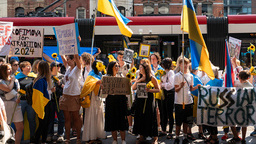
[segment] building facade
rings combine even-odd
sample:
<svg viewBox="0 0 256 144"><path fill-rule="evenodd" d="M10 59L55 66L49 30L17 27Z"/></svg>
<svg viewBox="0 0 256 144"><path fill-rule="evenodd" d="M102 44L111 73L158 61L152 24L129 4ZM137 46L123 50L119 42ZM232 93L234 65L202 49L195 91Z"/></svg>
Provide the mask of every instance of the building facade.
<svg viewBox="0 0 256 144"><path fill-rule="evenodd" d="M135 16L144 15L180 15L182 10L182 4L183 0L134 0L134 14ZM223 4L223 0L193 0L194 5L195 9L197 15L204 15L217 17L221 17L224 15Z"/></svg>
<svg viewBox="0 0 256 144"><path fill-rule="evenodd" d="M255 0L224 0L224 14L225 16L229 15L246 14L256 14L256 4Z"/></svg>
<svg viewBox="0 0 256 144"><path fill-rule="evenodd" d="M0 17L7 17L7 0L1 0L0 3Z"/></svg>
<svg viewBox="0 0 256 144"><path fill-rule="evenodd" d="M33 16L37 16L35 15L42 16L66 16L78 18L89 18L90 14L90 0L40 0L32 0L34 1L28 0L8 0L7 7L7 16L10 17L16 17ZM36 13L55 2L56 2L53 6L46 10L45 13Z"/></svg>

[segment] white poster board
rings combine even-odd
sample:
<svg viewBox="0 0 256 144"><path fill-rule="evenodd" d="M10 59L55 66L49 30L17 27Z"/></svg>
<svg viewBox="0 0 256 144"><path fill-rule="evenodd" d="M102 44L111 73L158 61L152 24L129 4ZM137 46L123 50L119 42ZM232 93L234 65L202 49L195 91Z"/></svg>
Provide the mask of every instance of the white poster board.
<svg viewBox="0 0 256 144"><path fill-rule="evenodd" d="M13 27L12 36L11 48L9 54L9 56L26 57L42 57L43 52L44 40L44 29L42 28L21 27Z"/></svg>
<svg viewBox="0 0 256 144"><path fill-rule="evenodd" d="M125 61L129 63L132 63L134 52L133 50L125 48L124 50L123 61Z"/></svg>
<svg viewBox="0 0 256 144"><path fill-rule="evenodd" d="M9 54L11 44L12 36L13 23L11 22L0 22L0 56L5 56Z"/></svg>
<svg viewBox="0 0 256 144"><path fill-rule="evenodd" d="M230 57L234 57L235 56L238 60L239 58L241 47L241 43L242 41L238 39L231 37L229 37L229 49Z"/></svg>
<svg viewBox="0 0 256 144"><path fill-rule="evenodd" d="M249 88L227 87L206 87L204 86L199 88L197 115L197 124L200 125L205 124L203 125L218 126L241 126L243 127L256 125L256 93L255 88Z"/></svg>
<svg viewBox="0 0 256 144"><path fill-rule="evenodd" d="M53 29L55 34L56 40L57 38L57 43L59 50L59 55L72 55L80 53L80 44L78 38L79 34L78 27L77 23L71 23L73 24L61 25L63 26L53 27Z"/></svg>

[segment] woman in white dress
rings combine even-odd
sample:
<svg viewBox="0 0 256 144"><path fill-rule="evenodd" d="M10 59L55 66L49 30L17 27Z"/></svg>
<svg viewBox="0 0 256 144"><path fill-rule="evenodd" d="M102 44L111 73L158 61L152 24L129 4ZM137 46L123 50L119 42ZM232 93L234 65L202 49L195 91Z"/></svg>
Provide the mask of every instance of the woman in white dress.
<svg viewBox="0 0 256 144"><path fill-rule="evenodd" d="M92 69L89 73L85 81L81 94L81 98L90 95L90 106L89 108L85 108L84 127L82 138L83 141L90 141L90 143L95 142L100 142L99 138L105 138L106 136L104 129L104 122L103 103L100 97L99 96L99 92L101 81L102 75L101 73L96 66L100 64L100 63L103 65L101 61L97 60L95 61L94 61L92 65Z"/></svg>

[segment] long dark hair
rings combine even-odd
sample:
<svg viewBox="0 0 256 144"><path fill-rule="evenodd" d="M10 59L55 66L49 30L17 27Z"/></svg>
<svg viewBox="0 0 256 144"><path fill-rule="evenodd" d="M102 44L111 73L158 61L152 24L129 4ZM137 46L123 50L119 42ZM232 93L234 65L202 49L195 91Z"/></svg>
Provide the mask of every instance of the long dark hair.
<svg viewBox="0 0 256 144"><path fill-rule="evenodd" d="M92 69L94 70L95 74L99 75L99 72L97 68L96 67L97 62L99 62L103 63L103 62L99 60L95 60L92 65Z"/></svg>
<svg viewBox="0 0 256 144"><path fill-rule="evenodd" d="M45 77L50 88L52 86L51 79L51 74L49 65L46 61L42 61L39 63L38 70L38 74L36 79L35 77L34 84L35 84L37 80L38 80Z"/></svg>
<svg viewBox="0 0 256 144"><path fill-rule="evenodd" d="M147 82L151 80L151 72L150 67L147 63L144 63L140 65L143 66L146 76L146 80ZM140 78L142 78L142 76L140 73Z"/></svg>
<svg viewBox="0 0 256 144"><path fill-rule="evenodd" d="M116 61L112 61L108 64L107 71L107 75L109 75L113 76L113 68L117 62Z"/></svg>
<svg viewBox="0 0 256 144"><path fill-rule="evenodd" d="M5 64L0 65L0 70L1 68L0 75L0 79L7 80L8 80L8 76L7 71L8 67L11 67L11 65L7 63L3 63Z"/></svg>

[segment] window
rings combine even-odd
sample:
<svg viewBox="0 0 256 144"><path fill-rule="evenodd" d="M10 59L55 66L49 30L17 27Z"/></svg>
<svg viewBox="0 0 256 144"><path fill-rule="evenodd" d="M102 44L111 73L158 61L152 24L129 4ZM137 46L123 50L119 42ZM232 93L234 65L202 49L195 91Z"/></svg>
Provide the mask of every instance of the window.
<svg viewBox="0 0 256 144"><path fill-rule="evenodd" d="M17 7L15 10L15 16L18 17L24 17L24 8L20 7Z"/></svg>
<svg viewBox="0 0 256 144"><path fill-rule="evenodd" d="M169 4L165 3L160 3L158 6L158 13L161 14L169 14Z"/></svg>
<svg viewBox="0 0 256 144"><path fill-rule="evenodd" d="M121 6L119 6L118 9L123 16L127 16L124 14L126 14L125 9L125 7Z"/></svg>
<svg viewBox="0 0 256 144"><path fill-rule="evenodd" d="M56 14L60 17L64 17L64 12L62 7L57 7L55 11Z"/></svg>
<svg viewBox="0 0 256 144"><path fill-rule="evenodd" d="M76 10L76 17L79 19L84 19L86 17L85 12L85 8L83 7L78 7Z"/></svg>
<svg viewBox="0 0 256 144"><path fill-rule="evenodd" d="M34 11L38 12L44 9L42 8L44 7L38 7L34 9L36 10Z"/></svg>
<svg viewBox="0 0 256 144"><path fill-rule="evenodd" d="M143 12L144 10L144 14L154 14L154 4L152 3L145 3L144 5Z"/></svg>
<svg viewBox="0 0 256 144"><path fill-rule="evenodd" d="M204 15L211 16L213 14L212 11L212 4L210 3L203 3L202 6L202 14Z"/></svg>

